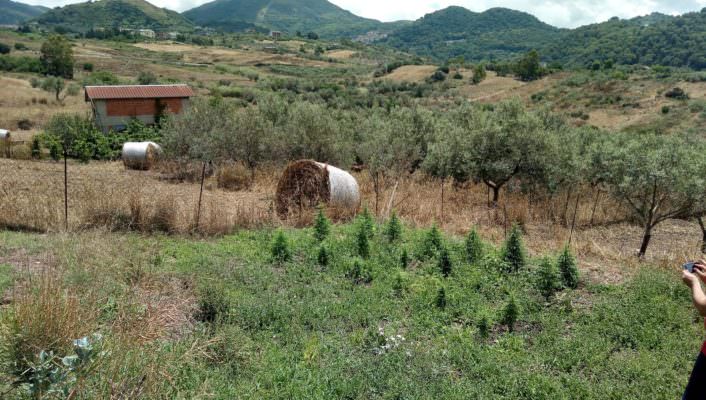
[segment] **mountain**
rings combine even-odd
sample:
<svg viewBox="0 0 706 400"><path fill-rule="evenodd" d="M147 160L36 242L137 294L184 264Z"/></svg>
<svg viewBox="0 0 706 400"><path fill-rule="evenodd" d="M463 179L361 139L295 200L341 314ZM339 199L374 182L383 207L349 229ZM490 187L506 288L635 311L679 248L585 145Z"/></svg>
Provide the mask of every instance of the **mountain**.
<svg viewBox="0 0 706 400"><path fill-rule="evenodd" d="M262 28L292 33L299 32L305 33L314 32L324 37L352 36L375 30L391 30L400 25L394 23L386 24L378 21L357 16L325 0L216 0L184 12L183 15L198 25L214 27L224 29L239 30L244 26L251 24Z"/></svg>
<svg viewBox="0 0 706 400"><path fill-rule="evenodd" d="M29 5L11 0L0 0L0 25L16 25L28 20L36 17L48 10L46 7Z"/></svg>
<svg viewBox="0 0 706 400"><path fill-rule="evenodd" d="M452 6L427 15L408 25L393 32L380 42L396 48L440 60L444 60L462 55L466 60L475 61L509 58L536 48L548 45L563 35L563 30L554 27L542 22L532 15L523 12L502 8L493 8L481 13L473 12L462 7Z"/></svg>
<svg viewBox="0 0 706 400"><path fill-rule="evenodd" d="M606 22L584 26L570 31L560 40L539 51L545 60L556 61L568 66L588 66L594 62L611 60L618 64L660 65L698 69L706 69L706 8L698 12L689 13L679 16L672 16L657 14L625 20L614 18Z"/></svg>
<svg viewBox="0 0 706 400"><path fill-rule="evenodd" d="M38 17L36 21L41 25L52 27L61 27L68 30L82 32L94 28L130 28L134 29L145 28L161 31L166 30L189 30L193 29L192 23L178 13L164 8L159 8L144 0L99 0L91 2L73 4L52 9Z"/></svg>

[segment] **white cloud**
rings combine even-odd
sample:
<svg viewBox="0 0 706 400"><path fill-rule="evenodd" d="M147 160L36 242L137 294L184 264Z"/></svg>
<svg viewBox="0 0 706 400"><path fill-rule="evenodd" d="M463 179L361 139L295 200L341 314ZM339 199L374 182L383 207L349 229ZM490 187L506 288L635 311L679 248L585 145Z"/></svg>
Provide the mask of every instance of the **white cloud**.
<svg viewBox="0 0 706 400"><path fill-rule="evenodd" d="M329 0L333 3L358 15L385 21L391 21L403 19L412 20L439 9L454 5L462 6L474 11L479 12L494 7L506 7L531 13L543 21L559 27L572 27L604 21L614 16L629 18L656 12L671 14L679 14L690 11L697 11L706 6L706 0L539 0L535 1L523 0ZM150 0L153 4L179 11L183 11L207 2L209 0ZM51 7L77 2L70 0L25 0L31 4L38 4Z"/></svg>

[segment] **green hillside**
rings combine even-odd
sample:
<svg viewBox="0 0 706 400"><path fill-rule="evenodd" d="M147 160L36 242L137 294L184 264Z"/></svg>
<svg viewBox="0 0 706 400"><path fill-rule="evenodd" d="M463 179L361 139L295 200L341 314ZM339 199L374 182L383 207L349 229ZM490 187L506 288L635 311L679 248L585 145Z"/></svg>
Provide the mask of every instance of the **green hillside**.
<svg viewBox="0 0 706 400"><path fill-rule="evenodd" d="M561 62L570 66L585 66L594 62L611 60L619 64L661 65L699 69L706 69L706 8L699 12L694 12L675 17L657 14L628 20L622 20L615 18L603 23L584 26L568 32L562 40L547 47L542 53L547 59Z"/></svg>
<svg viewBox="0 0 706 400"><path fill-rule="evenodd" d="M34 6L10 0L0 0L0 24L15 25L36 17L47 11L47 8L39 6Z"/></svg>
<svg viewBox="0 0 706 400"><path fill-rule="evenodd" d="M562 30L551 26L540 21L532 15L517 11L501 8L493 8L481 13L476 13L461 7L453 6L427 15L411 24L394 32L382 42L398 49L441 60L445 60L452 57L463 56L468 60L482 60L507 58L547 44L561 36Z"/></svg>
<svg viewBox="0 0 706 400"><path fill-rule="evenodd" d="M50 10L36 19L41 25L53 27L59 26L74 31L85 31L95 27L112 28L147 28L157 30L188 30L193 28L191 22L176 12L163 8L159 8L143 0L99 0L99 1L74 4Z"/></svg>
<svg viewBox="0 0 706 400"><path fill-rule="evenodd" d="M291 33L300 32L306 33L312 31L322 36L352 36L374 30L382 30L394 28L395 24L388 25L375 20L359 17L325 0L216 0L185 12L183 15L199 25L211 26L223 29L239 30L246 24L252 24L263 28L283 31Z"/></svg>

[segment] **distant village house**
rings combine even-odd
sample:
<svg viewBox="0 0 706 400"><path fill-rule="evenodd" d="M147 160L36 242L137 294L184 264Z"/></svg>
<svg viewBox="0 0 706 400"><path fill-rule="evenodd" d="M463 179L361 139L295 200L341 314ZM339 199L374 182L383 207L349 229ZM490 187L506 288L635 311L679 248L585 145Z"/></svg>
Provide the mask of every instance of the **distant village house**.
<svg viewBox="0 0 706 400"><path fill-rule="evenodd" d="M280 39L282 36L282 32L278 31L271 31L269 36L274 39Z"/></svg>
<svg viewBox="0 0 706 400"><path fill-rule="evenodd" d="M175 85L131 85L109 86L85 86L85 101L90 103L97 126L105 133L124 130L132 119L137 119L147 125L153 125L159 120L160 116L170 113L179 114L188 106L190 98L194 96L193 90L187 85L179 84Z"/></svg>

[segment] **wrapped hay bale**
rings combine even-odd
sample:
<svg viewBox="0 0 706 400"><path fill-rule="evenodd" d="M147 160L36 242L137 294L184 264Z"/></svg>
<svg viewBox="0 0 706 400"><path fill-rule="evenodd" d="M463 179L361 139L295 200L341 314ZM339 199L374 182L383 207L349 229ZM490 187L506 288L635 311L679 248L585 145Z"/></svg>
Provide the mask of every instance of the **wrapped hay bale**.
<svg viewBox="0 0 706 400"><path fill-rule="evenodd" d="M8 142L10 139L10 131L4 129L0 129L0 141L4 142Z"/></svg>
<svg viewBox="0 0 706 400"><path fill-rule="evenodd" d="M10 157L10 145L11 147L10 138L10 133L9 131L4 129L0 129L0 154L4 155L6 157Z"/></svg>
<svg viewBox="0 0 706 400"><path fill-rule="evenodd" d="M123 144L122 155L122 159L125 167L130 169L149 170L158 159L161 152L161 147L157 144L153 142L127 142Z"/></svg>
<svg viewBox="0 0 706 400"><path fill-rule="evenodd" d="M355 178L347 172L335 167L325 164L310 160L301 160L288 165L278 183L275 202L278 215L283 218L287 216L291 210L314 207L320 204L326 204L335 208L346 209L356 211L360 204L360 193L358 184Z"/></svg>

